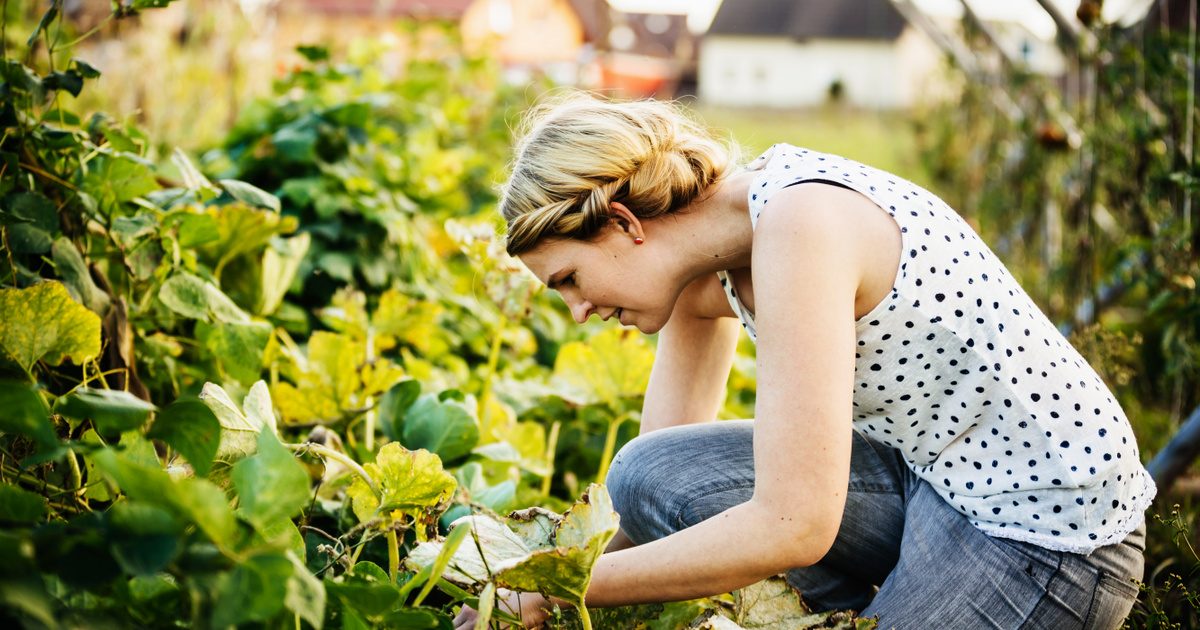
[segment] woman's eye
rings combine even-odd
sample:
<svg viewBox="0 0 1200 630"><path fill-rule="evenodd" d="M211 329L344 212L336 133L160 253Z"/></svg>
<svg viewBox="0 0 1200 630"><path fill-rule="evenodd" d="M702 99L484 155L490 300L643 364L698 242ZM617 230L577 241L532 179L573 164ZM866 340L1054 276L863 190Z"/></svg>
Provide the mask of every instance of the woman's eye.
<svg viewBox="0 0 1200 630"><path fill-rule="evenodd" d="M560 281L560 285L575 285L575 273L571 273L571 274L564 278Z"/></svg>

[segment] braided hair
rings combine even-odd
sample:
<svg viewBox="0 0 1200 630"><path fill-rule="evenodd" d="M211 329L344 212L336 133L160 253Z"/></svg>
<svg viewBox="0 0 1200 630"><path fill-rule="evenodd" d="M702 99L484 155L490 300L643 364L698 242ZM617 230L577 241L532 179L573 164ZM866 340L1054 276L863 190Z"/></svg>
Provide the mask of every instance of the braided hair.
<svg viewBox="0 0 1200 630"><path fill-rule="evenodd" d="M584 93L572 92L534 107L526 117L508 182L501 189L500 210L507 223L506 249L513 257L526 252L548 237L592 239L609 220L611 202L622 202L640 219L657 217L684 207L733 170L740 157L735 145L720 141L672 104L651 100L627 102L605 101Z"/></svg>

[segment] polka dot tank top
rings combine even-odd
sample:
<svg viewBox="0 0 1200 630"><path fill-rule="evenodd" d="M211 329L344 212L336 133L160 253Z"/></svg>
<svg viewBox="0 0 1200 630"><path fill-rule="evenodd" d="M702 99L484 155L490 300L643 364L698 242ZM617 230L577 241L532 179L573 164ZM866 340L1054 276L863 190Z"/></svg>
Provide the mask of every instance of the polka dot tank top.
<svg viewBox="0 0 1200 630"><path fill-rule="evenodd" d="M1102 380L1035 305L1003 265L961 217L935 195L904 179L837 156L777 143L746 168L757 172L748 191L752 226L777 190L802 182L821 181L858 191L890 214L900 228L903 248L892 291L870 312L858 320L852 423L858 431L901 452L909 467L984 533L1080 554L1119 541L1141 524L1156 489L1139 460L1139 451L1127 418ZM753 316L738 299L726 272L718 273L731 304L751 338L757 340Z"/></svg>

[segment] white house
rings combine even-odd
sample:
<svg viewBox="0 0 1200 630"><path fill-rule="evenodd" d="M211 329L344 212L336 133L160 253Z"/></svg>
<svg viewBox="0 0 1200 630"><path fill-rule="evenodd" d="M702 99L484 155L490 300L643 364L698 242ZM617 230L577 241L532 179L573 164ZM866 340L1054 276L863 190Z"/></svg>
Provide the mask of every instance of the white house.
<svg viewBox="0 0 1200 630"><path fill-rule="evenodd" d="M910 106L919 98L940 62L939 52L925 36L911 28L887 0L730 0L723 2L701 44L698 68L698 90L700 99L708 104L737 106L796 107L819 105L837 96L852 104L872 108L900 108Z"/></svg>

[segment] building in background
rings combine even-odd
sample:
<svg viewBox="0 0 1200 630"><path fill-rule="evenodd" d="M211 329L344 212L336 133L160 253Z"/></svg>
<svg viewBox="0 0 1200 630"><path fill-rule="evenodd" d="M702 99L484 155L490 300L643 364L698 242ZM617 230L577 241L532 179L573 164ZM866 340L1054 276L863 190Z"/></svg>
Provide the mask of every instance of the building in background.
<svg viewBox="0 0 1200 630"><path fill-rule="evenodd" d="M867 108L899 108L911 106L933 78L941 56L925 36L913 30L887 0L810 0L782 3L771 0L738 0L723 2L701 44L698 70L699 96L706 104L735 106L798 107L820 105L832 99Z"/></svg>

